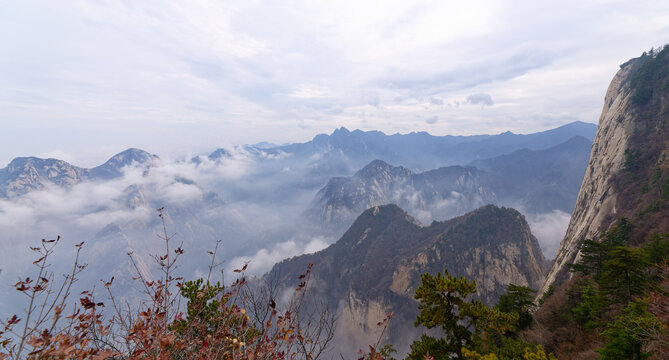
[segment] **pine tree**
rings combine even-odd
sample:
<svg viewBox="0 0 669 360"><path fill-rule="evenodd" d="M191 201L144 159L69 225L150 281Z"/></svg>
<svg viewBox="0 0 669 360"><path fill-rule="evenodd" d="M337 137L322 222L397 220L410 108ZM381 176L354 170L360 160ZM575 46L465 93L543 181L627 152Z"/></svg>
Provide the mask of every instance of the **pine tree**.
<svg viewBox="0 0 669 360"><path fill-rule="evenodd" d="M632 301L633 297L641 294L647 289L650 284L651 279L646 273L650 263L644 250L640 248L633 248L620 246L610 251L608 260L604 264L605 269L601 276L600 285L603 290L608 294L618 298L625 303Z"/></svg>
<svg viewBox="0 0 669 360"><path fill-rule="evenodd" d="M581 257L577 262L568 266L570 271L582 274L583 275L593 275L597 277L601 274L605 260L606 260L609 249L608 248L607 243L597 241L589 239L584 239L579 246L579 248Z"/></svg>
<svg viewBox="0 0 669 360"><path fill-rule="evenodd" d="M636 360L645 359L651 356L650 352L644 351L644 346L655 339L653 334L660 333L661 325L657 318L651 313L647 311L646 304L642 301L638 300L628 304L616 318L607 327L602 333L606 341L605 346L597 351L600 353L603 360L614 359L631 359Z"/></svg>
<svg viewBox="0 0 669 360"><path fill-rule="evenodd" d="M504 312L518 314L519 318L516 328L516 330L523 330L528 328L532 325L533 321L531 313L535 307L534 300L534 294L536 291L524 286L508 284L506 294L501 295L496 308Z"/></svg>
<svg viewBox="0 0 669 360"><path fill-rule="evenodd" d="M434 354L448 354L445 358L455 357L463 360L462 348L476 349L482 346L486 334L503 334L514 329L518 319L518 315L514 313L507 313L486 306L479 300L466 300L469 296L475 293L476 287L475 282L469 282L465 277L453 277L445 269L443 274L439 273L433 276L427 273L421 275L422 284L415 292L415 298L420 301L419 310L420 312L414 326L422 325L428 328L441 327L446 338L438 340L428 336L424 336L413 344L408 359L422 359L427 353Z"/></svg>

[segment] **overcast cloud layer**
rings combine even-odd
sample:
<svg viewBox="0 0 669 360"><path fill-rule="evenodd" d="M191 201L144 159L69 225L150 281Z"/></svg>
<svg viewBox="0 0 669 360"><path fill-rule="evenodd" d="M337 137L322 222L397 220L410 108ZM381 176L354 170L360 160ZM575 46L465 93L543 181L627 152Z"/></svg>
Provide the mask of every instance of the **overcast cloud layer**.
<svg viewBox="0 0 669 360"><path fill-rule="evenodd" d="M246 1L76 1L64 2L28 1L0 2L0 167L19 155L55 156L83 166L99 163L111 153L133 146L162 154L198 153L234 143L302 141L340 126L393 133L424 130L434 134L496 133L508 130L521 133L534 132L576 120L596 122L602 106L605 90L618 65L650 48L669 42L669 2L656 1L347 1L316 2L310 1L252 2Z"/></svg>

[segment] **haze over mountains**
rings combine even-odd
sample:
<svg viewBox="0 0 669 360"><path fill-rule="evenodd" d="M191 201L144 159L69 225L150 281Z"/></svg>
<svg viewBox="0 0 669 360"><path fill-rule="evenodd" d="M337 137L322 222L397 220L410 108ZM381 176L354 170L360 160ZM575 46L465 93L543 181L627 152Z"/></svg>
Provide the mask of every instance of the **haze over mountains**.
<svg viewBox="0 0 669 360"><path fill-rule="evenodd" d="M114 156L102 165L90 169L77 167L59 159L43 159L35 157L24 157L16 158L9 163L7 167L0 169L0 196L8 198L19 196L35 190L41 190L50 185L54 185L66 187L85 181L100 181L109 180L122 176L122 168L134 165L151 166L151 161L159 158L145 151L137 149L128 149Z"/></svg>
<svg viewBox="0 0 669 360"><path fill-rule="evenodd" d="M568 214L573 209L575 202L573 195L579 188L583 172L588 160L591 142L584 137L576 136L561 144L544 150L533 150L525 149L488 159L476 161L467 166L456 165L418 173L401 166L395 167L377 159L350 177L334 177L317 195L315 204L309 214L325 225L346 227L362 211L373 206L391 203L397 204L421 220L429 222L435 219L447 219L464 213L486 204L497 204L516 208L531 214L545 213L557 210Z"/></svg>
<svg viewBox="0 0 669 360"><path fill-rule="evenodd" d="M177 161L169 161L138 149L128 149L95 168L81 168L58 159L17 158L0 171L0 223L5 233L1 244L29 244L42 238L60 234L68 245L87 240L89 256L101 262L100 272L128 271L131 265L125 254L130 252L146 261L158 241L155 235L161 229L154 209L165 206L169 219L168 227L189 251L182 268L186 275L197 275L207 270L200 257L219 239L223 241L220 256L227 272L249 260L251 273L262 274L276 262L288 257L322 249L336 240L362 211L371 206L395 202L426 223L463 214L487 203L523 207L531 226L536 225L550 234L539 238L548 253L556 239L561 237L578 190L574 184L580 182L596 125L577 122L544 132L525 135L511 134L468 136L434 136L424 133L386 135L380 132L338 129L330 135L319 135L309 142L279 146L264 145L217 149L210 154ZM378 187L372 201L347 185L336 190L341 199L357 199L355 204L340 203L336 208L348 212L342 221L329 223L321 218L323 202L338 202L337 197L322 196L332 192L334 182L347 182L346 177L376 179L387 172L388 188ZM0 277L11 280L22 268L26 253L19 250L15 253L0 255L3 270ZM409 189L420 195L412 199ZM531 190L524 192L513 186Z"/></svg>
<svg viewBox="0 0 669 360"><path fill-rule="evenodd" d="M514 2L510 1L270 2L226 1L160 2L137 1L1 2L0 169L0 360L32 358L255 360L630 359L669 360L669 43L669 1Z"/></svg>
<svg viewBox="0 0 669 360"><path fill-rule="evenodd" d="M465 277L476 281L478 297L487 304L494 304L510 283L538 288L543 281L546 264L537 240L532 234L523 216L515 210L488 205L462 216L442 222L434 222L428 226L421 224L396 205L374 206L363 212L336 243L321 251L288 259L276 265L268 275L268 279L276 279L280 285L290 288L309 263L314 265L310 281L318 299L331 306L339 306L338 337L344 342L338 346L340 351L353 350L352 355L366 344L373 343L379 336L376 324L388 310L396 314L384 338L402 354L423 329L417 330L411 325L419 312L412 294L420 283L420 274L442 272L445 267L452 275Z"/></svg>

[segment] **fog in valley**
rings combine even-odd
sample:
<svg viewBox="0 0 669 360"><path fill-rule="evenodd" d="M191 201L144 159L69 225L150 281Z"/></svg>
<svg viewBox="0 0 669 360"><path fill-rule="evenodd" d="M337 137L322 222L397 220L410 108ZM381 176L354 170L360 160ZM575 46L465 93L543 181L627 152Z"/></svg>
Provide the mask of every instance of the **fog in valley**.
<svg viewBox="0 0 669 360"><path fill-rule="evenodd" d="M290 257L321 250L338 239L363 209L341 208L342 221L333 225L319 221L319 192L332 177L353 176L361 165L374 157L373 153L324 150L311 150L305 153L279 147L268 149L250 146L238 146L188 158L174 159L148 156L145 162L119 162L117 175L83 178L65 186L43 180L39 188L11 194L0 200L1 248L12 250L0 252L0 300L2 308L11 307L18 298L10 285L30 270L34 256L28 248L37 245L42 238L50 239L60 235L62 240L52 261L55 273L68 271L74 255L74 245L86 241L80 256L89 266L82 275L81 288L90 288L113 276L129 285L136 266L149 278L156 267L151 255L162 254L164 247L162 222L156 210L162 207L171 246L184 248L178 271L186 280L202 277L209 273L210 254L220 240L214 263L221 265L215 276L229 282L238 275L232 271L248 264L247 275L261 276L277 262ZM424 224L445 220L496 200L495 196L484 198L476 194L451 191L426 200L414 187L401 185L383 197L372 197L377 202L397 203ZM519 210L524 213L548 258L553 256L567 226L569 214L557 209L546 212L527 212L519 202ZM144 153L135 149L129 153Z"/></svg>

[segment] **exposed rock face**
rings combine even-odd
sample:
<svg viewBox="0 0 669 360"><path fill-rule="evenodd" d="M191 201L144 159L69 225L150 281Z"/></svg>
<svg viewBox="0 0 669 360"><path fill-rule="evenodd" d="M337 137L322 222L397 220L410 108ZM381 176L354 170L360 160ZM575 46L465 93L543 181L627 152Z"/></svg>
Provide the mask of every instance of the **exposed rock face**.
<svg viewBox="0 0 669 360"><path fill-rule="evenodd" d="M87 169L79 168L61 160L51 159L42 159L34 157L27 157L23 158L16 158L4 169L0 169L0 181L3 186L0 186L0 195L5 197L22 195L33 190L38 190L43 188L50 183L59 186L69 186L80 182L88 173Z"/></svg>
<svg viewBox="0 0 669 360"><path fill-rule="evenodd" d="M569 226L539 295L548 290L549 286L568 277L566 266L579 259L578 244L584 238L597 239L601 232L609 228L616 219L625 216L634 222L636 241L641 243L647 234L654 232L668 232L669 228L667 221L667 198L669 194L664 192L661 184L669 182L667 171L669 164L667 133L669 97L667 90L667 79L663 76L669 68L669 50L665 48L660 52L631 60L624 64L614 77L606 93L605 102L592 148L591 155Z"/></svg>
<svg viewBox="0 0 669 360"><path fill-rule="evenodd" d="M605 106L600 117L599 127L592 147L590 159L577 200L577 204L572 215L567 232L556 255L554 262L547 276L546 281L539 294L543 294L559 275L565 271L566 265L574 262L578 252L577 246L579 241L585 238L596 238L610 214L615 214L616 194L613 190L610 182L612 175L620 170L624 161L624 155L632 129L631 114L625 111L631 93L622 85L630 72L629 66L622 69L616 74L607 91L605 99ZM619 122L620 117L623 121Z"/></svg>
<svg viewBox="0 0 669 360"><path fill-rule="evenodd" d="M104 164L91 169L76 167L62 160L52 159L44 159L33 157L14 158L6 168L0 170L0 197L11 197L23 195L34 190L39 190L49 185L68 187L86 180L109 179L120 176L122 167L134 164L142 164L148 167L152 161L159 157L152 155L145 151L137 149L128 149L112 157Z"/></svg>
<svg viewBox="0 0 669 360"><path fill-rule="evenodd" d="M140 164L146 167L150 166L152 161L158 159L158 156L149 153L143 150L134 148L130 148L120 153L115 155L102 165L94 168L90 169L90 174L92 178L108 179L120 176L122 175L121 170L123 167L135 164Z"/></svg>
<svg viewBox="0 0 669 360"><path fill-rule="evenodd" d="M340 309L339 327L345 329L350 344L360 347L368 340L365 334L374 334L374 324L383 319L386 311L393 311L395 316L385 336L402 352L414 339L412 332L419 335L411 325L416 317L418 304L413 298L413 293L420 284L420 274L427 272L435 273L448 269L451 274L475 280L479 297L487 304L493 304L509 283L537 288L543 281L545 262L537 241L532 235L524 218L518 211L488 205L463 216L444 222L434 222L429 227L419 223L396 205L375 206L361 214L339 241L322 251L289 259L277 264L268 275L286 285L293 285L309 263L314 263L311 281L317 294L331 305Z"/></svg>

